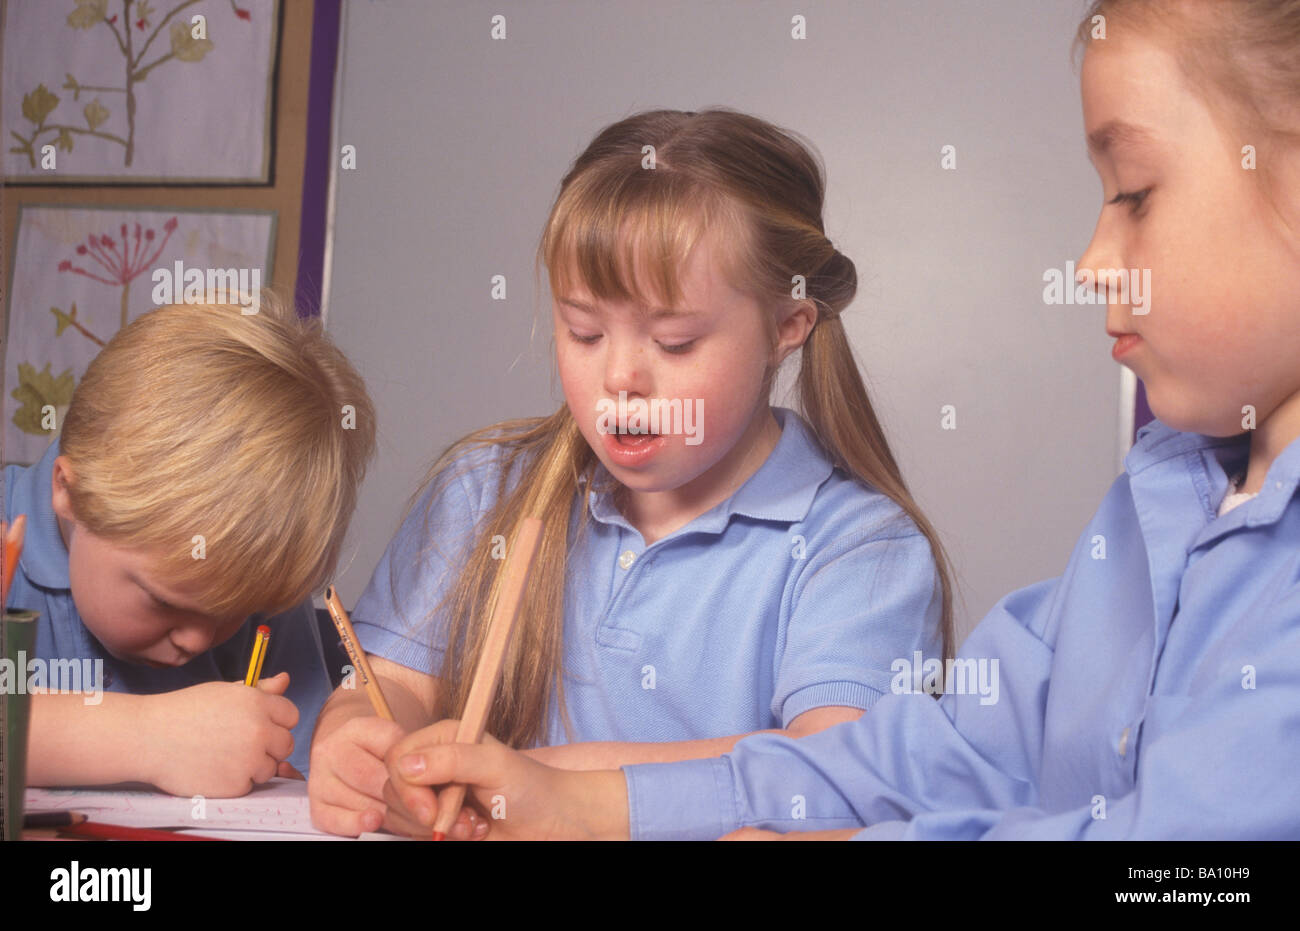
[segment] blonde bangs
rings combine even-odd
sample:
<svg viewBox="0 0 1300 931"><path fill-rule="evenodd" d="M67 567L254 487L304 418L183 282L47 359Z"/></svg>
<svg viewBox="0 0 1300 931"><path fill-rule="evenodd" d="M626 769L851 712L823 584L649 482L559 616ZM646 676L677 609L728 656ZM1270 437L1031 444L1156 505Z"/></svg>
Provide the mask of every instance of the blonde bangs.
<svg viewBox="0 0 1300 931"><path fill-rule="evenodd" d="M716 230L725 253L720 258L724 274L733 285L746 280L736 275L744 250L744 231L747 227L732 204L661 162L655 170L646 169L633 174L595 171L571 184L558 199L539 249L539 257L548 269L550 289L555 298L574 296L574 287L583 286L599 301L630 302L643 312L653 308L679 308L683 301L682 272L691 254L708 232Z"/></svg>

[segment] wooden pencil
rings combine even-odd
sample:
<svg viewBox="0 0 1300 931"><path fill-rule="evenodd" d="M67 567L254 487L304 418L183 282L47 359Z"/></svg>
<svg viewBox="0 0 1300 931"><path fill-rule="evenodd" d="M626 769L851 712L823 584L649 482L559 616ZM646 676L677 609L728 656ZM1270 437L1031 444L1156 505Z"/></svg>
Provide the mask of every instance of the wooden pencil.
<svg viewBox="0 0 1300 931"><path fill-rule="evenodd" d="M325 601L331 617L354 669L361 678L368 696L377 715L385 720L394 721L394 717L351 624L348 616L332 584L325 590Z"/></svg>
<svg viewBox="0 0 1300 931"><path fill-rule="evenodd" d="M504 660L513 632L533 561L541 541L542 523L538 517L528 517L522 521L504 569L505 574L482 651L479 657L464 711L459 722L455 743L477 743L482 739L491 705L495 696ZM442 840L456 821L464 801L466 787L462 784L451 784L440 793L433 835L434 840Z"/></svg>

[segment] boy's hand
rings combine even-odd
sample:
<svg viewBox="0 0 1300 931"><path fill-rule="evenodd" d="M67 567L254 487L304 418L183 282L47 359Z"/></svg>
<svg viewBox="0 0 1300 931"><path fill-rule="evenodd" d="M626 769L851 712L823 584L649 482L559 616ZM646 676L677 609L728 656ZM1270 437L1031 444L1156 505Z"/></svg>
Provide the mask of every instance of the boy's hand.
<svg viewBox="0 0 1300 931"><path fill-rule="evenodd" d="M242 683L212 682L150 697L146 725L154 754L147 766L149 781L167 793L183 796L237 797L246 794L254 784L267 782L276 774L279 763L292 753L294 742L290 730L298 723L298 710L283 694L289 684L289 674L283 672L250 688Z"/></svg>
<svg viewBox="0 0 1300 931"><path fill-rule="evenodd" d="M389 748L405 735L405 731L396 723L370 715L352 718L323 736L318 734L312 745L308 791L312 821L318 829L341 835L356 836L364 832L377 831L383 822L386 808L383 790L389 776L383 759Z"/></svg>
<svg viewBox="0 0 1300 931"><path fill-rule="evenodd" d="M465 804L479 810L478 837L489 832L492 839L558 839L627 837L626 783L621 771L578 772L553 769L509 748L487 734L478 745L454 743L458 721L445 720L411 734L392 746L386 755L388 781L383 794L389 806L384 826L398 833L429 838L437 816L438 802L433 789L455 781L468 785ZM462 828L465 815L462 810L461 820L448 836L455 838L470 836Z"/></svg>

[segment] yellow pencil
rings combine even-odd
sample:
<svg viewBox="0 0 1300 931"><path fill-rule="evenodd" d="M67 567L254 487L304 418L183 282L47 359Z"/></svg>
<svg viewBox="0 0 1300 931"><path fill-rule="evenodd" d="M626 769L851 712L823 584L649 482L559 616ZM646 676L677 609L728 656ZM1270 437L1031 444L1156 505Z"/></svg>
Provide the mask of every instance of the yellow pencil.
<svg viewBox="0 0 1300 931"><path fill-rule="evenodd" d="M258 682L266 654L271 632L270 628L265 625L260 625L257 630L245 682L246 686L256 686Z"/></svg>

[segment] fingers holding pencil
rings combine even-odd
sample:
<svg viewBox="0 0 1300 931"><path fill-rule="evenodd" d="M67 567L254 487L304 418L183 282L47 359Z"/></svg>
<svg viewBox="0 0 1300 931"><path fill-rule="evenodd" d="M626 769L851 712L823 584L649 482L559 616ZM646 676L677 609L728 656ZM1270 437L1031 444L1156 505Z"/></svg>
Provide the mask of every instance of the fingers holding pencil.
<svg viewBox="0 0 1300 931"><path fill-rule="evenodd" d="M506 840L591 838L597 836L588 826L586 809L594 785L625 799L622 772L596 773L559 770L546 765L485 735L478 744L457 742L458 720L445 720L406 736L391 748L386 757L389 779L384 791L388 810L384 826L395 832L428 839L439 814L437 789L456 784L467 787L467 804L472 802L485 826L486 839ZM463 839L454 827L446 833L451 839ZM605 779L613 779L613 785L605 786Z"/></svg>
<svg viewBox="0 0 1300 931"><path fill-rule="evenodd" d="M440 812L437 790L449 784L468 784L470 796L484 812L503 814L504 790L510 768L510 757L528 758L513 753L488 734L477 744L457 743L457 735L461 722L448 719L412 733L393 745L386 757L388 779L383 791L387 810L384 827L395 832L428 839ZM466 823L479 825L479 836L487 835L489 828L486 820L466 804L456 825L446 834L455 839L468 839L463 829Z"/></svg>

